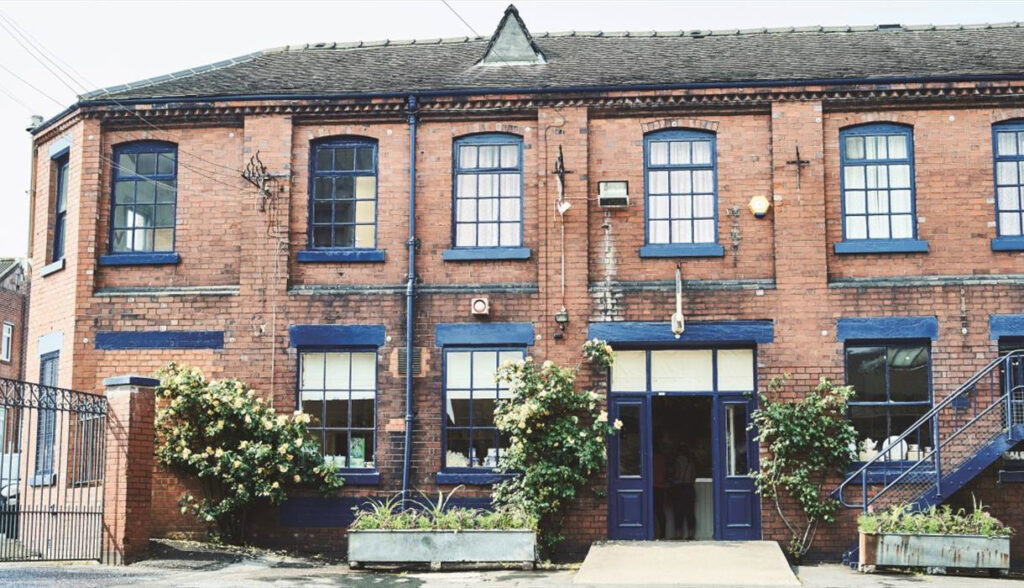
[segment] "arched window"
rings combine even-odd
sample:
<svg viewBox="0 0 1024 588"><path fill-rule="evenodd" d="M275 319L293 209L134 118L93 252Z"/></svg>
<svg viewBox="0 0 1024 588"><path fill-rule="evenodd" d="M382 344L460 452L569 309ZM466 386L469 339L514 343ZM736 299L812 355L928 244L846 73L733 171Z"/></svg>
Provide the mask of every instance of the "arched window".
<svg viewBox="0 0 1024 588"><path fill-rule="evenodd" d="M716 138L714 133L688 130L668 130L648 134L644 140L646 246L640 251L643 257L712 256L723 255L723 250L718 244Z"/></svg>
<svg viewBox="0 0 1024 588"><path fill-rule="evenodd" d="M993 125L993 143L997 236L992 245L994 250L1024 250L1024 121L1018 120Z"/></svg>
<svg viewBox="0 0 1024 588"><path fill-rule="evenodd" d="M114 151L110 252L114 254L142 254L174 251L175 237L177 181L177 146L172 143L153 141L140 141L115 146Z"/></svg>
<svg viewBox="0 0 1024 588"><path fill-rule="evenodd" d="M889 123L873 123L840 130L840 151L843 235L844 242L836 245L836 253L893 252L927 252L927 244L917 240L914 174L913 129L907 126Z"/></svg>
<svg viewBox="0 0 1024 588"><path fill-rule="evenodd" d="M523 185L522 138L517 135L494 133L468 136L457 139L454 143L453 165L454 187L453 244L455 248L518 248L522 246L523 234Z"/></svg>
<svg viewBox="0 0 1024 588"><path fill-rule="evenodd" d="M309 248L314 249L372 249L376 248L377 184L377 142L371 139L357 138L335 138L313 143L310 160L311 173L309 227Z"/></svg>

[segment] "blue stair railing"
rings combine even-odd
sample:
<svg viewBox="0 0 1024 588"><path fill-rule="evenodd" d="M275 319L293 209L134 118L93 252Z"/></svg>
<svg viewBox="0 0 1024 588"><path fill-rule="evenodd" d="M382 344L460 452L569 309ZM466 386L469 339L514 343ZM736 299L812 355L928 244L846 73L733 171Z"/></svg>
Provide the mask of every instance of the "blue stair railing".
<svg viewBox="0 0 1024 588"><path fill-rule="evenodd" d="M940 503L962 487L1024 437L1024 350L1015 350L991 362L896 437L879 441L880 450L867 459L840 484L833 494L844 507L877 512L898 505L907 505L913 510L921 510ZM853 565L857 554L854 547L843 560Z"/></svg>

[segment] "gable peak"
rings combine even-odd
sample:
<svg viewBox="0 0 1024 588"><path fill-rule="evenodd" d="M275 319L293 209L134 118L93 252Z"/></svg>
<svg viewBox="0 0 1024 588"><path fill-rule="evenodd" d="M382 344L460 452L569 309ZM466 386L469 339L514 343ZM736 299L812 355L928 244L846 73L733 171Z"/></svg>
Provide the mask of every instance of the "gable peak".
<svg viewBox="0 0 1024 588"><path fill-rule="evenodd" d="M546 63L544 55L533 39L515 6L511 4L506 8L503 16L489 42L483 56L477 65L490 65L494 66L540 64Z"/></svg>

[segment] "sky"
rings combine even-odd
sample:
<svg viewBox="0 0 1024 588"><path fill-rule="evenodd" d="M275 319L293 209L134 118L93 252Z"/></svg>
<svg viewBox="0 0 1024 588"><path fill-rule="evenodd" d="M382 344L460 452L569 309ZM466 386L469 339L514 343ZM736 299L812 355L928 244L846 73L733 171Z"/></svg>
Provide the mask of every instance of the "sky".
<svg viewBox="0 0 1024 588"><path fill-rule="evenodd" d="M76 80L62 82L28 53L7 30L0 27L0 256L19 256L27 254L28 196L31 136L25 131L30 115L37 114L47 119L74 103L83 86L90 90L178 71L267 48L316 42L453 37L475 34L440 0L400 1L179 1L61 2L0 0L0 14L13 22ZM631 31L747 28L814 25L941 24L1024 21L1024 2L1016 1L748 1L515 1L531 32L580 30ZM491 35L509 1L449 0L450 6L479 34Z"/></svg>

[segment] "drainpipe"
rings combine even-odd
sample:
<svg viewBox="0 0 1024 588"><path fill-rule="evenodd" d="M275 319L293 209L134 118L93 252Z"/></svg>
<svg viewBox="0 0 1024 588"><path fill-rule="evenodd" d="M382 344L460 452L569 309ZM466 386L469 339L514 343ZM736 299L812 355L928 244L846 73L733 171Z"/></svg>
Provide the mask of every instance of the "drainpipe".
<svg viewBox="0 0 1024 588"><path fill-rule="evenodd" d="M405 389L406 399L404 449L402 483L402 510L407 508L410 480L412 437L414 417L413 371L414 333L414 307L416 274L415 265L415 255L418 243L415 230L416 196L416 148L417 126L417 100L415 95L409 95L408 100L409 151L410 156L409 171L409 232L406 244L408 249L408 267L406 291L406 334Z"/></svg>

